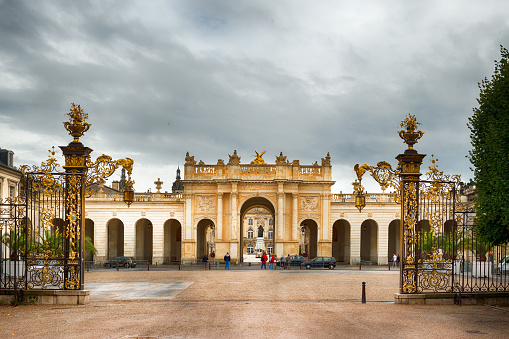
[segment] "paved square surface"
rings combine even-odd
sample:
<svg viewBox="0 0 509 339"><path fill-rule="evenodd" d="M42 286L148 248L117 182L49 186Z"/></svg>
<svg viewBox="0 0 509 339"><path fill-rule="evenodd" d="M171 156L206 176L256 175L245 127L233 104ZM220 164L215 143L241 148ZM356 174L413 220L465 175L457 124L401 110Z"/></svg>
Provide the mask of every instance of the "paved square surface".
<svg viewBox="0 0 509 339"><path fill-rule="evenodd" d="M148 271L123 269L119 271L102 269L85 273L86 286L91 289L91 301L85 305L44 305L0 306L0 338L258 338L470 338L509 338L509 307L469 306L398 305L393 303L399 277L394 271L300 270L291 271L275 270L201 270L185 271L171 270ZM366 282L367 304L361 304L361 282Z"/></svg>
<svg viewBox="0 0 509 339"><path fill-rule="evenodd" d="M113 282L109 283L85 283L85 289L90 291L90 300L127 300L150 299L160 299L164 300L168 299L172 299L180 292L192 284L192 282L126 282L118 283Z"/></svg>

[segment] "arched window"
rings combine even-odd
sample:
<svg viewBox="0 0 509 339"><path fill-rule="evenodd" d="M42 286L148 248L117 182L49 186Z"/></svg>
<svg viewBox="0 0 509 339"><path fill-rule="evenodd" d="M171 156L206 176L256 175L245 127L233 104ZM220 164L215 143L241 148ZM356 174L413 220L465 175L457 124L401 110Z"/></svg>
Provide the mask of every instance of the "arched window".
<svg viewBox="0 0 509 339"><path fill-rule="evenodd" d="M269 229L268 234L268 239L273 239L273 230L271 229Z"/></svg>
<svg viewBox="0 0 509 339"><path fill-rule="evenodd" d="M250 228L248 231L248 238L252 239L254 235L253 229Z"/></svg>
<svg viewBox="0 0 509 339"><path fill-rule="evenodd" d="M254 252L254 246L252 244L248 244L250 245L247 245L247 254L253 254Z"/></svg>
<svg viewBox="0 0 509 339"><path fill-rule="evenodd" d="M253 219L249 218L251 219L248 219L248 225L253 225Z"/></svg>
<svg viewBox="0 0 509 339"><path fill-rule="evenodd" d="M271 244L270 243L267 247L268 256L269 254L270 256L273 252L273 245Z"/></svg>

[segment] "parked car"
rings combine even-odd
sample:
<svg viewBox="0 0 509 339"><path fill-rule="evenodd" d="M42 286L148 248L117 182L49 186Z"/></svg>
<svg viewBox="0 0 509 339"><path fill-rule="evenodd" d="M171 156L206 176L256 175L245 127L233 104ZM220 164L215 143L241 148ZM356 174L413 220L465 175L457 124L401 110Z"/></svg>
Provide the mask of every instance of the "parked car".
<svg viewBox="0 0 509 339"><path fill-rule="evenodd" d="M295 255L290 257L290 266L299 266L307 260L302 256L300 255ZM281 266L281 262L282 261L278 260L276 265L279 266Z"/></svg>
<svg viewBox="0 0 509 339"><path fill-rule="evenodd" d="M123 266L127 268L131 267L132 268L136 267L136 262L134 262L134 258L130 257L120 256L106 261L103 265L106 268L121 266Z"/></svg>
<svg viewBox="0 0 509 339"><path fill-rule="evenodd" d="M505 256L499 261L496 273L499 274L509 274L509 256Z"/></svg>
<svg viewBox="0 0 509 339"><path fill-rule="evenodd" d="M316 267L321 268L325 268L334 269L336 266L336 259L333 257L316 257L316 258L306 261L303 265L306 269L310 269Z"/></svg>

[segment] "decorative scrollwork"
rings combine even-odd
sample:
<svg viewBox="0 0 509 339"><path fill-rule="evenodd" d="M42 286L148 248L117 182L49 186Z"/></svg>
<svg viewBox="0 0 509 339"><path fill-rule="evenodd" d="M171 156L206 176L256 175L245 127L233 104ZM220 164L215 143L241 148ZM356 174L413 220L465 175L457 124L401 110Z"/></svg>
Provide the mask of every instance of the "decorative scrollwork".
<svg viewBox="0 0 509 339"><path fill-rule="evenodd" d="M134 161L130 158L126 157L125 159L113 160L111 156L105 155L103 154L97 158L95 162L92 162L90 156L87 156L86 165L88 169L88 174L86 180L86 186L89 187L94 183L98 183L101 185L105 183L107 178L111 176L119 166L123 167L126 171L128 175L128 179L126 183L126 188L132 189L134 182L131 178L132 170ZM89 196L91 195L91 191L87 189L86 195Z"/></svg>

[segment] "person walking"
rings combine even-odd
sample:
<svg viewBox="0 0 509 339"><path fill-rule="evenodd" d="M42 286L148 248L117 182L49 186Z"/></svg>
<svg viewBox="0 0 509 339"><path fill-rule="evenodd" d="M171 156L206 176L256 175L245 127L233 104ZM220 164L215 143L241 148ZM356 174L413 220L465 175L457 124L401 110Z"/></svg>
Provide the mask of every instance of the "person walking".
<svg viewBox="0 0 509 339"><path fill-rule="evenodd" d="M283 255L281 258L280 262L280 266L282 269L286 269L286 256Z"/></svg>
<svg viewBox="0 0 509 339"><path fill-rule="evenodd" d="M396 267L397 263L397 258L396 254L393 254L393 258L392 259L393 263L393 267Z"/></svg>
<svg viewBox="0 0 509 339"><path fill-rule="evenodd" d="M261 269L266 269L266 265L268 257L267 256L265 252L263 252L261 259L262 264L261 265Z"/></svg>
<svg viewBox="0 0 509 339"><path fill-rule="evenodd" d="M273 269L275 268L274 263L275 265L275 257L273 253L270 258L269 267L269 269Z"/></svg>
<svg viewBox="0 0 509 339"><path fill-rule="evenodd" d="M204 270L208 269L207 268L208 257L207 254L205 254L202 259L202 262Z"/></svg>
<svg viewBox="0 0 509 339"><path fill-rule="evenodd" d="M225 266L225 270L228 269L229 271L230 263L230 256L228 251L224 257Z"/></svg>
<svg viewBox="0 0 509 339"><path fill-rule="evenodd" d="M287 269L290 269L291 263L291 259L290 254L288 254L286 260Z"/></svg>

